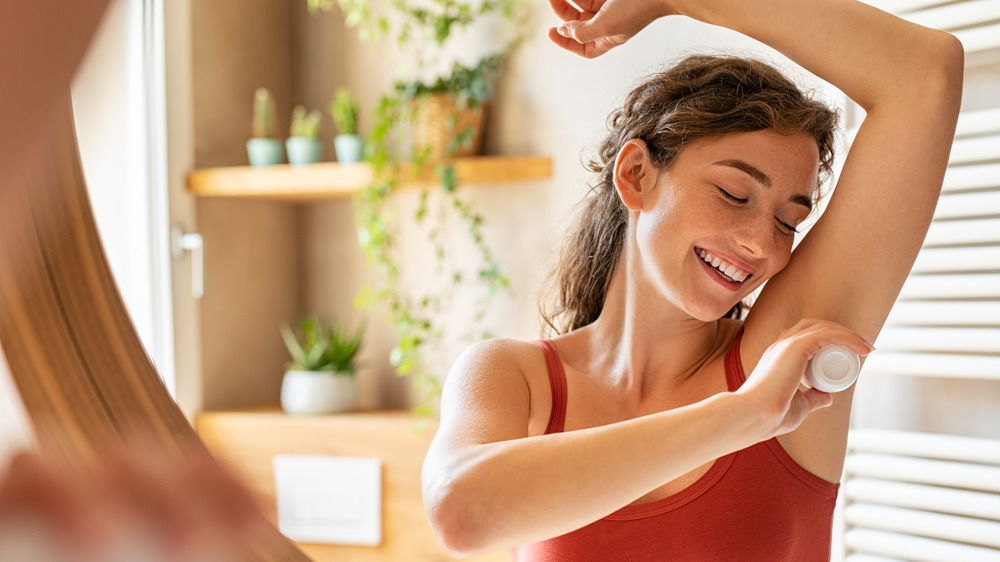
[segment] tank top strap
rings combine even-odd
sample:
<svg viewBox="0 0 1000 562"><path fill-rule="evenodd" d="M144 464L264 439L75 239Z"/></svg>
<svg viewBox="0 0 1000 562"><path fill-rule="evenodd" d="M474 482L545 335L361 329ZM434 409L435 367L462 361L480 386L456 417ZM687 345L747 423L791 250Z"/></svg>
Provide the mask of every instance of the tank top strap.
<svg viewBox="0 0 1000 562"><path fill-rule="evenodd" d="M725 369L727 380L727 385L730 392L735 391L740 388L746 379L740 355L740 344L743 333L743 328L741 327L733 343L727 352L725 359Z"/></svg>
<svg viewBox="0 0 1000 562"><path fill-rule="evenodd" d="M564 431L567 400L567 388L566 377L561 360L552 341L548 339L534 341L542 350L545 358L552 398L551 411L545 434L559 433Z"/></svg>

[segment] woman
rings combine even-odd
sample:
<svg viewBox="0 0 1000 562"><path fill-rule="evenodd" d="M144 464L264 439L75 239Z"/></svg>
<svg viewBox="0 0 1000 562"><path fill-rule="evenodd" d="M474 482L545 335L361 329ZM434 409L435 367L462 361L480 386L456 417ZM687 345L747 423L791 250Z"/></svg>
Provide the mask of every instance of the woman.
<svg viewBox="0 0 1000 562"><path fill-rule="evenodd" d="M832 114L792 89L772 68L735 59L695 57L639 86L610 121L611 130L593 167L600 175L558 271L559 297L546 319L561 332L548 343L496 340L476 344L459 359L445 384L440 427L424 464L424 507L439 538L452 553L462 556L509 548L515 560L821 560L830 558L831 520L844 457L853 388L833 396L798 385L808 359L824 344L846 345L862 355L869 352L920 248L938 197L960 103L963 53L955 37L908 23L863 4L844 0L690 1L583 0L579 9L562 0L549 0L564 24L548 34L558 46L590 58L622 44L660 16L682 15L739 31L770 45L846 93L867 112L824 215L792 254L793 233L817 200L818 179L829 169ZM768 280L744 321L739 320L739 302Z"/></svg>

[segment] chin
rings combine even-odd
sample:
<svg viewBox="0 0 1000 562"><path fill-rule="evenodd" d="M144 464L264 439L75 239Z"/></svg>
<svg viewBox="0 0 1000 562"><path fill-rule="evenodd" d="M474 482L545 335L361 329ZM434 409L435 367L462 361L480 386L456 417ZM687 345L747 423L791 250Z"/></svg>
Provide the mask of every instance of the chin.
<svg viewBox="0 0 1000 562"><path fill-rule="evenodd" d="M735 303L723 308L717 305L711 306L700 306L688 307L687 312L692 318L706 323L715 322L725 317L735 304Z"/></svg>

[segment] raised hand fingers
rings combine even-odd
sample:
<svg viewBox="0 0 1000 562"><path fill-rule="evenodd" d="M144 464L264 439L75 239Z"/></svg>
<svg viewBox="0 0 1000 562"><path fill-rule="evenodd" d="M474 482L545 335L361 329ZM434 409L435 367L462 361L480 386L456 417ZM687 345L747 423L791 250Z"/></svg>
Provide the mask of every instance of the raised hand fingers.
<svg viewBox="0 0 1000 562"><path fill-rule="evenodd" d="M803 340L804 345L803 350L810 357L821 347L833 344L845 346L862 356L866 355L874 350L874 346L855 331L839 323L824 320L810 319L801 319L799 322L783 331L775 343Z"/></svg>
<svg viewBox="0 0 1000 562"><path fill-rule="evenodd" d="M594 58L604 53L613 46L603 40L599 40L582 43L571 37L567 37L560 34L557 28L551 28L548 33L549 39L558 46L579 56L586 58Z"/></svg>
<svg viewBox="0 0 1000 562"><path fill-rule="evenodd" d="M582 11L575 5L565 0L549 0L550 6L555 14L563 21L571 21L579 19Z"/></svg>

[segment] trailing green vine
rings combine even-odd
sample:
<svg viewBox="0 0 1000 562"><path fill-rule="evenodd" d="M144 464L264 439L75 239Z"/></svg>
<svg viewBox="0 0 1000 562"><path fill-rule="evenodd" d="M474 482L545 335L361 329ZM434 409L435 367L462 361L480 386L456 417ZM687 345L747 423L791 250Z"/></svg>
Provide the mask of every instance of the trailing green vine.
<svg viewBox="0 0 1000 562"><path fill-rule="evenodd" d="M469 330L459 336L467 341L491 337L481 326L495 297L511 285L490 248L483 233L484 217L459 191L459 179L450 157L473 142L474 128L456 126L459 111L483 107L491 92L490 85L500 71L504 58L518 45L524 18L517 9L523 0L489 0L476 4L460 0L433 0L421 5L395 0L390 4L397 14L397 39L402 51L413 54L416 70L437 62L440 50L455 30L465 28L484 15L497 14L512 24L511 38L492 55L483 58L470 67L455 62L450 73L429 82L414 80L397 82L391 91L381 96L374 113L374 123L366 144L366 162L373 167L373 182L359 191L354 200L359 242L369 263L379 272L379 282L362 288L354 302L361 307L384 306L398 339L388 358L399 376L410 376L422 400L416 411L431 416L441 391L440 376L429 365L428 357L438 353L450 331L443 317L463 291L476 291ZM421 190L413 221L425 229L435 257L435 289L420 295L405 287L398 254L397 224L400 219L389 203L402 181L424 176L432 169L438 188ZM398 125L412 120L415 104L421 97L437 93L453 94L457 104L447 123L450 132L442 159L431 161L431 147L413 146L409 167L403 166L393 149L405 143ZM388 17L371 15L366 0L307 0L311 9L328 9L336 3L344 13L347 25L358 27L362 39L383 36L391 29ZM450 223L459 221L477 258L473 264L460 265L451 253L455 242L448 237Z"/></svg>

